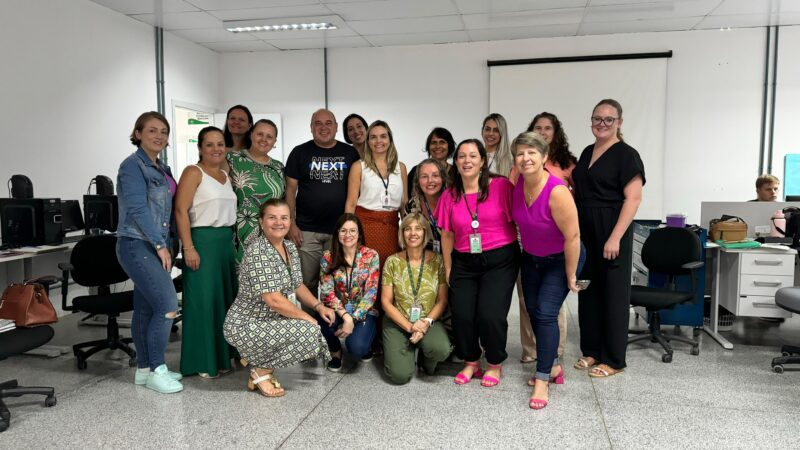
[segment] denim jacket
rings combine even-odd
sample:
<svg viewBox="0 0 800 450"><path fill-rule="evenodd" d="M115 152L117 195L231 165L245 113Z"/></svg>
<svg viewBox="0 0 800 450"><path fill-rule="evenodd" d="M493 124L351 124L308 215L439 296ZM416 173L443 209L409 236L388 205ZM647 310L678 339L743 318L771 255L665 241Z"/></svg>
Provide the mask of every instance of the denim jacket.
<svg viewBox="0 0 800 450"><path fill-rule="evenodd" d="M139 239L149 242L156 248L167 247L171 225L171 218L173 199L169 190L169 185L162 171L172 177L169 167L157 160L158 168L151 160L143 149L138 148L136 152L125 159L120 165L117 180L117 189L119 209L119 222L117 230L117 236Z"/></svg>

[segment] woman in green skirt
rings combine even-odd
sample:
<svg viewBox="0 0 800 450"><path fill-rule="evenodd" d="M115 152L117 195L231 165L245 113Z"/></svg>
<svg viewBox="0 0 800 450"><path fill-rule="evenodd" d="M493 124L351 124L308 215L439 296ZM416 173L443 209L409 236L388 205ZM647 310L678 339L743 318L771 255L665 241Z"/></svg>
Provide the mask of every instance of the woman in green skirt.
<svg viewBox="0 0 800 450"><path fill-rule="evenodd" d="M231 369L231 350L223 335L222 327L228 309L233 302L236 291L236 268L233 241L233 226L236 220L236 197L225 169L226 150L222 131L215 127L205 127L200 133L197 140L201 158L197 164L186 167L180 179L175 200L175 215L186 267L184 271L182 352L180 368L183 375L199 374L202 378L215 378Z"/></svg>
<svg viewBox="0 0 800 450"><path fill-rule="evenodd" d="M241 263L245 247L257 237L259 228L258 216L260 206L267 200L271 198L283 198L285 190L284 167L282 163L272 158L268 154L274 146L277 139L277 127L273 122L267 119L261 119L254 123L249 132L251 146L237 154L229 153L227 161L230 168L231 178L237 198L237 209L236 226L238 242L236 256L237 265Z"/></svg>

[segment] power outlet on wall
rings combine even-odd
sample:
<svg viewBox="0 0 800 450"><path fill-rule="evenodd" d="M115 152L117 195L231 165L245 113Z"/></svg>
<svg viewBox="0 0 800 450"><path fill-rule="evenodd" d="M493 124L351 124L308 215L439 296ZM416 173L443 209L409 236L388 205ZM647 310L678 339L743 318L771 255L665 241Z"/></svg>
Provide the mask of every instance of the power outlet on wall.
<svg viewBox="0 0 800 450"><path fill-rule="evenodd" d="M768 225L759 225L754 228L756 237L757 236L765 236L769 235L771 231L771 227Z"/></svg>

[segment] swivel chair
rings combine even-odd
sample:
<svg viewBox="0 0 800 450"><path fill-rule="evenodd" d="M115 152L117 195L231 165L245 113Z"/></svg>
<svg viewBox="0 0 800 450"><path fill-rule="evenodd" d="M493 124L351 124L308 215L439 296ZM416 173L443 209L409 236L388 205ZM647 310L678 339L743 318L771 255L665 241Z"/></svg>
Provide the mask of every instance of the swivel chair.
<svg viewBox="0 0 800 450"><path fill-rule="evenodd" d="M702 257L702 246L696 233L688 229L668 227L652 230L643 246L641 254L642 260L649 271L667 275L668 279L665 288L654 288L642 286L632 286L631 295L631 305L645 307L650 317L648 330L629 330L629 334L640 334L629 339L628 344L647 339L660 344L665 352L662 356L662 361L668 363L672 361L673 350L668 341L675 341L692 344L691 355L699 355L699 341L677 335L668 335L661 332L660 310L674 308L677 304L695 302L697 269L703 266ZM692 292L675 291L675 277L680 275L690 275L692 282Z"/></svg>
<svg viewBox="0 0 800 450"><path fill-rule="evenodd" d="M785 287L778 290L775 297L775 303L780 307L793 313L800 314L800 287ZM800 346L790 345L782 345L781 350L782 356L774 358L771 364L772 368L775 373L783 373L785 364L800 364Z"/></svg>
<svg viewBox="0 0 800 450"><path fill-rule="evenodd" d="M101 350L108 349L120 349L129 355L129 364L132 368L136 363L136 351L130 346L132 338L121 338L117 319L121 313L133 310L133 291L111 292L110 285L123 282L129 279L117 260L116 251L117 236L109 234L88 236L77 243L71 254L70 263L62 263L58 265L62 272L62 310L87 313L91 316L100 314L108 316L106 339L74 344L73 349L78 369L86 369L87 365L86 359ZM86 287L97 288L97 293L74 298L71 306L67 304L69 281L70 275L77 284Z"/></svg>
<svg viewBox="0 0 800 450"><path fill-rule="evenodd" d="M46 344L55 335L52 327L46 325L29 328L18 328L0 334L0 361L10 356L21 354ZM2 399L13 397L19 397L23 395L45 395L44 407L54 406L57 401L52 387L29 387L19 386L16 379L0 383L0 432L5 431L10 425L10 411Z"/></svg>

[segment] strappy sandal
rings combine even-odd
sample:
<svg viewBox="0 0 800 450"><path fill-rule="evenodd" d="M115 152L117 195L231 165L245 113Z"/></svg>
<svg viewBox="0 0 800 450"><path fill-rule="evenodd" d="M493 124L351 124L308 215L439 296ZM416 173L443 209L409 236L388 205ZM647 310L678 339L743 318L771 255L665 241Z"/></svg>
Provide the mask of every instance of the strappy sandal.
<svg viewBox="0 0 800 450"><path fill-rule="evenodd" d="M596 378L606 378L624 372L624 369L616 370L605 364L601 364L592 368L589 373L589 376Z"/></svg>
<svg viewBox="0 0 800 450"><path fill-rule="evenodd" d="M502 364L487 364L487 370L494 369L498 370L498 378L493 377L488 375L483 375L481 382L481 386L486 387L493 387L499 384L500 380L499 379L502 373Z"/></svg>
<svg viewBox="0 0 800 450"><path fill-rule="evenodd" d="M597 364L596 360L592 357L582 356L578 360L573 367L578 370L588 370ZM590 364L590 360L594 362Z"/></svg>
<svg viewBox="0 0 800 450"><path fill-rule="evenodd" d="M280 382L274 377L272 373L260 376L254 370L250 373L257 375L257 378L248 377L247 389L251 391L255 391L257 387L259 392L263 396L272 398L277 397L281 397L285 395L285 392L282 388ZM269 393L259 385L265 381L273 385L273 387L279 391L277 392Z"/></svg>
<svg viewBox="0 0 800 450"><path fill-rule="evenodd" d="M454 383L460 385L468 384L473 378L479 378L483 376L483 373L479 361L474 362L465 362L465 367L474 367L473 373L469 378L464 373L459 372L454 379Z"/></svg>

